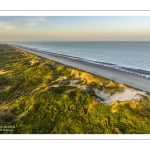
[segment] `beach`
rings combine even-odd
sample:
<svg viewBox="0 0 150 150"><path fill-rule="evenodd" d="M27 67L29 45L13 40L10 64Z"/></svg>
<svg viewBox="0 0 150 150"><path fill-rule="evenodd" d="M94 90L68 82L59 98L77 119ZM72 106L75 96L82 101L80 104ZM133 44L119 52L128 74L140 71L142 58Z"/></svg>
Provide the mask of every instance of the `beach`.
<svg viewBox="0 0 150 150"><path fill-rule="evenodd" d="M10 45L33 54L46 58L50 60L53 60L61 63L75 68L80 69L87 72L102 76L109 79L119 83L122 83L135 88L145 91L150 92L150 79L140 76L139 75L126 72L109 67L98 64L94 64L77 58L73 58L66 55L58 54L49 52L41 51L36 49L28 48L16 45ZM148 73L146 74L150 74L149 72L142 70L135 70L137 71L141 74L143 74L146 72ZM124 68L127 70L135 72L134 71L134 69L128 68Z"/></svg>

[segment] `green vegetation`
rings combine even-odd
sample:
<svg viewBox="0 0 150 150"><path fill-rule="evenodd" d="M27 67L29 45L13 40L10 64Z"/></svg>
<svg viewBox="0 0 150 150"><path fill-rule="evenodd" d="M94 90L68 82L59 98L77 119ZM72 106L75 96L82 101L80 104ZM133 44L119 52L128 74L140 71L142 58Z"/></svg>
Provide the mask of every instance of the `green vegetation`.
<svg viewBox="0 0 150 150"><path fill-rule="evenodd" d="M111 104L108 104L100 102L96 102L96 96L93 90L96 88L111 95L119 91L123 91L125 85L119 84L99 76L93 75L89 73L63 65L63 64L30 54L10 46L1 44L0 47L0 126L16 126L12 131L0 131L0 133L7 134L26 134L39 134L79 134L105 134L130 133L128 134L150 133L150 96L142 96L139 101L116 101Z"/></svg>

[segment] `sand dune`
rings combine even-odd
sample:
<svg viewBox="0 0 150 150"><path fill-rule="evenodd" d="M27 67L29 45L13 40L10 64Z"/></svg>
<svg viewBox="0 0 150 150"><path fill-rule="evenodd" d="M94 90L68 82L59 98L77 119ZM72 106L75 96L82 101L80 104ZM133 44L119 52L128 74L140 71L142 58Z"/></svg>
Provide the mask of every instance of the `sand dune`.
<svg viewBox="0 0 150 150"><path fill-rule="evenodd" d="M108 104L114 101L115 100L123 101L130 100L135 100L135 101L140 99L142 94L143 95L144 95L145 97L146 93L138 90L134 90L131 88L124 88L126 89L122 92L118 92L113 95L109 95L103 92L104 91L100 91L96 89L95 88L95 93L97 96L102 98L105 99L104 103L108 103Z"/></svg>

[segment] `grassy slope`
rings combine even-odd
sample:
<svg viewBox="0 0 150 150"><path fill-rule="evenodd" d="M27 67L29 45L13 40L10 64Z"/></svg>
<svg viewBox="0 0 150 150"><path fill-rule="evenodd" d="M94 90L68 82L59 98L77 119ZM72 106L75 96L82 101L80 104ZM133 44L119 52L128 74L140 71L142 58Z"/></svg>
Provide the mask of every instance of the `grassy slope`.
<svg viewBox="0 0 150 150"><path fill-rule="evenodd" d="M93 88L98 88L108 93L113 94L119 90L123 90L123 85L115 83L102 77L90 74L77 69L72 68L56 62L21 51L7 45L0 45L0 125L14 125L17 127L11 132L0 132L3 133L64 133L85 133L83 134L95 133L150 133L150 97L141 97L140 101L127 101L121 102L117 101L110 105L102 103L95 102L96 97L93 91ZM78 80L77 86L71 86L69 83L74 80ZM86 86L86 91L79 87ZM67 78L63 81L61 77Z"/></svg>

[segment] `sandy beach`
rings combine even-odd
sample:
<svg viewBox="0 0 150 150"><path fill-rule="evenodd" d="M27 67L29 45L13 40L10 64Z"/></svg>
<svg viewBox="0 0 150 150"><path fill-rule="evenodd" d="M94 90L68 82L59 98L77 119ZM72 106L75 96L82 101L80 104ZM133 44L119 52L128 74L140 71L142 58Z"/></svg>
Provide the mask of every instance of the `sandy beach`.
<svg viewBox="0 0 150 150"><path fill-rule="evenodd" d="M148 79L144 77L139 76L135 74L128 73L117 69L104 66L87 62L82 60L76 59L74 59L65 55L58 54L54 53L37 50L23 47L21 46L15 45L11 45L13 46L20 49L25 51L42 57L59 62L69 66L83 70L94 74L99 75L117 82L120 83L122 83L135 88L145 91L150 92L150 79ZM137 70L141 73L144 73L144 71L142 70ZM134 72L134 69L133 70Z"/></svg>

